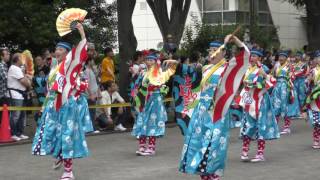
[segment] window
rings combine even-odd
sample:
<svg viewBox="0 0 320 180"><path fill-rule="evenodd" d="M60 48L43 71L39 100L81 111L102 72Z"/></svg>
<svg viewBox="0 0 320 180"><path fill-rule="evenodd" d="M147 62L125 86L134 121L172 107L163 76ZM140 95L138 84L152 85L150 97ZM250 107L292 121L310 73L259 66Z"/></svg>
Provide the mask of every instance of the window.
<svg viewBox="0 0 320 180"><path fill-rule="evenodd" d="M259 0L258 3L258 10L261 11L269 11L269 9L268 4L266 0Z"/></svg>
<svg viewBox="0 0 320 180"><path fill-rule="evenodd" d="M220 12L211 12L209 13L204 13L203 19L205 23L212 24L221 24L222 22L222 13Z"/></svg>
<svg viewBox="0 0 320 180"><path fill-rule="evenodd" d="M222 9L223 4L223 0L203 0L204 6L204 11L221 11Z"/></svg>
<svg viewBox="0 0 320 180"><path fill-rule="evenodd" d="M224 12L223 15L223 22L224 24L231 23L236 23L236 12Z"/></svg>
<svg viewBox="0 0 320 180"><path fill-rule="evenodd" d="M223 0L223 9L225 10L229 10L229 0Z"/></svg>
<svg viewBox="0 0 320 180"><path fill-rule="evenodd" d="M264 24L265 25L272 24L272 20L270 14L268 13L259 13L258 16L258 20L259 24Z"/></svg>
<svg viewBox="0 0 320 180"><path fill-rule="evenodd" d="M238 7L240 11L249 11L250 9L250 0L238 0Z"/></svg>
<svg viewBox="0 0 320 180"><path fill-rule="evenodd" d="M221 11L222 9L225 10L229 10L229 1L231 0L203 0L204 10L205 11ZM199 3L197 4L202 4L200 3Z"/></svg>
<svg viewBox="0 0 320 180"><path fill-rule="evenodd" d="M237 17L236 15L237 21L237 23L245 24L249 24L250 22L250 16L249 12L237 12Z"/></svg>

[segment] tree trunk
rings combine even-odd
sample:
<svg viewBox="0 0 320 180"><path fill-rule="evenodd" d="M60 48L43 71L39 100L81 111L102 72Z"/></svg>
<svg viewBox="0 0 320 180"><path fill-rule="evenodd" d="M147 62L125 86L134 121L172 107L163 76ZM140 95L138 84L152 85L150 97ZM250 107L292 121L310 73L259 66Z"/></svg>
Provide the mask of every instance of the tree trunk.
<svg viewBox="0 0 320 180"><path fill-rule="evenodd" d="M160 30L163 38L164 43L166 40L167 35L170 34L173 36L173 42L179 45L180 42L182 37L187 17L190 8L191 2L191 0L172 0L172 5L170 13L170 17L169 17L167 9L167 0L147 0L147 2L153 13Z"/></svg>
<svg viewBox="0 0 320 180"><path fill-rule="evenodd" d="M132 21L132 16L133 12L136 2L136 0L117 0L118 20L118 33L119 51L120 63L119 61L120 83L119 81L120 92L121 96L127 99L128 95L127 90L129 86L129 72L128 61L131 60L136 50L137 46L137 41L134 33Z"/></svg>
<svg viewBox="0 0 320 180"><path fill-rule="evenodd" d="M306 0L305 3L306 3L307 17L307 31L309 46L308 45L309 50L315 50L320 49L320 1L318 0Z"/></svg>

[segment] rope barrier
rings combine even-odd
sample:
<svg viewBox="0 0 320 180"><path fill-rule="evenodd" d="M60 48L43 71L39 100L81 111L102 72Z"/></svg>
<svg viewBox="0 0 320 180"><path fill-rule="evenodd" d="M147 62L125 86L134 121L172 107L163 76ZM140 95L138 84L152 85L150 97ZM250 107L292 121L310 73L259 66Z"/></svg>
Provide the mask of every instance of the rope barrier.
<svg viewBox="0 0 320 180"><path fill-rule="evenodd" d="M97 105L92 105L88 107L91 109L108 108L113 107L129 107L132 105L129 103L117 103L113 104ZM42 107L27 107L21 106L23 107L13 106L8 106L8 110L11 111L37 111L41 110ZM167 98L163 101L165 102L169 102L173 101L173 98ZM4 110L3 109L3 107L0 107L0 111Z"/></svg>

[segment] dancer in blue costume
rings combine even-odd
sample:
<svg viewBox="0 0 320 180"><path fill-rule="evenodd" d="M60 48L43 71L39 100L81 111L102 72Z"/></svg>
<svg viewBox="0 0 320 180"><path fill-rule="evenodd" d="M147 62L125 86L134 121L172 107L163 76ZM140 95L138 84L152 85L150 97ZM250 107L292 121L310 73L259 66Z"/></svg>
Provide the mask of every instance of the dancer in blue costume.
<svg viewBox="0 0 320 180"><path fill-rule="evenodd" d="M297 87L296 84L297 81L301 83L301 81L296 79L297 78L296 75L301 67L298 66L301 66L301 62L299 61L298 61L297 57L300 58L298 57L300 56L296 56L292 58L288 58L288 61L292 69L290 70L294 77L294 79L292 79L293 86L291 87L292 93L293 91L294 98L293 102L288 105L288 111L287 116L292 118L300 117L301 113L300 109L300 104L298 94L298 88L301 88L299 87ZM302 87L301 87L302 89L306 89ZM303 85L302 83L301 85Z"/></svg>
<svg viewBox="0 0 320 180"><path fill-rule="evenodd" d="M178 64L175 75L173 77L173 89L172 89L175 106L175 117L176 121L180 128L183 135L186 133L190 119L191 114L194 107L191 106L197 98L197 92L199 91L199 87L202 77L202 67L199 63L200 56L199 52L195 52L190 55L189 61L190 64L180 63Z"/></svg>
<svg viewBox="0 0 320 180"><path fill-rule="evenodd" d="M320 52L319 50L315 52L314 59L315 64L316 62L316 67L312 68L311 72L309 75L307 81L308 79L310 86L307 88L309 88L311 93L309 95L306 100L306 105L309 121L313 128L313 146L311 146L315 149L320 149Z"/></svg>
<svg viewBox="0 0 320 180"><path fill-rule="evenodd" d="M198 103L193 112L185 138L182 153L180 165L180 171L184 173L197 174L201 176L201 179L213 179L218 180L223 174L227 152L230 125L229 118L224 118L236 93L239 87L241 80L247 69L249 64L249 50L236 36L228 35L225 39L225 44L227 44L230 40L236 44L241 51L227 63L224 58L225 54L224 45L220 46L222 43L217 43L215 50L211 56L209 65L203 67L203 77L200 86L201 89L199 99L196 99Z"/></svg>
<svg viewBox="0 0 320 180"><path fill-rule="evenodd" d="M80 94L85 91L87 83L82 81L80 74L83 66L86 62L87 56L86 46L87 42L83 27L79 22L76 26L81 36L81 40L76 48L72 49L68 43L58 43L56 50L57 59L61 59L60 64L50 73L49 82L49 88L50 90L44 103L41 117L38 122L38 126L35 135L32 146L32 154L41 156L50 155L57 159L54 168L56 169L64 163L64 172L60 179L67 180L75 179L72 170L72 159L77 158L82 158L88 156L89 152L85 138L85 133L93 130L86 99Z"/></svg>
<svg viewBox="0 0 320 180"><path fill-rule="evenodd" d="M240 104L243 107L244 111L243 123L240 132L243 142L241 158L242 161L250 161L248 154L250 146L250 142L256 138L258 146L256 156L250 162L258 162L265 161L264 154L265 145L267 140L278 139L280 136L278 127L272 105L272 102L268 92L268 89L273 86L276 82L274 78L269 75L267 75L260 63L263 56L262 52L258 50L252 50L250 60L251 66L247 71L243 81L244 87L241 93L241 97Z"/></svg>
<svg viewBox="0 0 320 180"><path fill-rule="evenodd" d="M226 118L229 118L230 120L230 125L229 125L231 129L236 128L242 127L241 126L242 122L241 122L243 115L243 111L241 107L237 107L239 106L232 104L234 105L231 105L229 110L227 114L226 113Z"/></svg>
<svg viewBox="0 0 320 180"><path fill-rule="evenodd" d="M294 86L296 90L297 94L297 101L298 99L300 109L302 109L304 106L305 101L307 96L306 83L306 79L309 73L309 68L308 64L303 57L303 53L301 52L297 52L296 55L296 62L294 66L295 70L294 72L295 74Z"/></svg>
<svg viewBox="0 0 320 180"><path fill-rule="evenodd" d="M274 88L272 94L272 101L276 117L278 122L280 121L280 118L284 119L284 125L280 134L290 134L291 130L290 129L291 121L290 117L298 115L296 114L290 114L291 116L288 115L288 108L290 104L294 102L294 96L292 80L294 75L293 68L289 63L287 60L288 56L287 52L280 52L279 55L279 66L274 69L273 75L277 80L276 86Z"/></svg>
<svg viewBox="0 0 320 180"><path fill-rule="evenodd" d="M132 132L132 136L139 137L139 148L136 152L137 155L148 156L155 155L156 145L156 138L164 136L165 132L165 124L167 121L167 113L163 103L162 91L165 84L169 79L175 72L176 65L176 61L172 61L168 60L164 61L164 64L169 64L169 68L165 71L162 71L159 60L157 56L153 54L146 56L146 60L147 70L143 76L142 83L137 94L135 94L135 104L139 112L135 121ZM147 146L147 138L149 142Z"/></svg>

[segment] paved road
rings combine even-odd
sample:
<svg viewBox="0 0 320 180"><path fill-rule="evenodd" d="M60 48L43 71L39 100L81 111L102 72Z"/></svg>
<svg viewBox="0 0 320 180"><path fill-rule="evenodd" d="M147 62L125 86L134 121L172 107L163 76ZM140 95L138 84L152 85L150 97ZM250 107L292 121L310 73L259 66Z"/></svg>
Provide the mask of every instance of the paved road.
<svg viewBox="0 0 320 180"><path fill-rule="evenodd" d="M76 175L77 180L188 180L199 179L197 176L185 175L178 172L177 168L179 160L182 143L182 138L178 128L168 128L166 137L158 141L158 149L156 157L137 157L134 153L136 149L136 143L135 139L131 137L129 133L115 134L88 137L88 142L92 154L89 158L75 161L74 171ZM238 129L232 130L232 136L229 148L229 154L227 167L224 179L229 180L320 180L320 151L311 149L311 128L303 121L294 121L293 131L292 135L283 137L279 140L273 141L267 144L266 154L267 162L259 164L243 163L239 161L239 157L241 144L237 137L238 133ZM56 180L60 175L62 171L54 171L50 169L52 161L50 157L33 157L30 153L30 144L16 146L0 147L0 180Z"/></svg>

